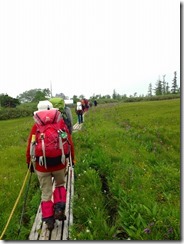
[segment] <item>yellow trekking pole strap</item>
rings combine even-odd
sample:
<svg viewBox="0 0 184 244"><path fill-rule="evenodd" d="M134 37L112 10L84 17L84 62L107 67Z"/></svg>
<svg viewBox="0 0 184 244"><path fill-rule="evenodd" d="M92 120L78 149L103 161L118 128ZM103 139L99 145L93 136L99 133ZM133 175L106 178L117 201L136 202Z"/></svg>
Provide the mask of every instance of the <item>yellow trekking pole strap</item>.
<svg viewBox="0 0 184 244"><path fill-rule="evenodd" d="M23 184L19 194L15 203L12 210L8 220L4 229L0 237L0 239L1 241L6 231L12 217L14 212L19 200L20 200L21 195L23 191L27 178L30 170L31 163L30 162L29 169L27 171Z"/></svg>

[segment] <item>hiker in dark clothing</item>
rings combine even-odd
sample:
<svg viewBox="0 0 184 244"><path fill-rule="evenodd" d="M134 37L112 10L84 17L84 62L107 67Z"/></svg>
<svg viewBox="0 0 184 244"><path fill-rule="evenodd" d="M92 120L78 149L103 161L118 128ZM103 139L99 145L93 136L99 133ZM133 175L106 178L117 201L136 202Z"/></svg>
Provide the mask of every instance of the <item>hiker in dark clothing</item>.
<svg viewBox="0 0 184 244"><path fill-rule="evenodd" d="M97 102L98 101L94 100L94 106L97 106Z"/></svg>

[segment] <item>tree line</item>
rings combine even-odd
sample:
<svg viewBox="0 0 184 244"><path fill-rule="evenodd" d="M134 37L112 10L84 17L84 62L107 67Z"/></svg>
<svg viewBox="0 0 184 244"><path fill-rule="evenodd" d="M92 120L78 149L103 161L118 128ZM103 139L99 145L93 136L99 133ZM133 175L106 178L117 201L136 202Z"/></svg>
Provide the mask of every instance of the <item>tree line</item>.
<svg viewBox="0 0 184 244"><path fill-rule="evenodd" d="M36 103L40 101L40 100L44 100L50 98L51 96L51 92L49 88L44 88L46 89L33 89L26 91L21 94L20 94L15 98L10 97L8 94L0 94L0 107L5 108L14 108L19 105L21 104L28 103ZM177 73L175 70L174 75L174 77L172 81L171 87L170 87L168 82L166 82L165 77L167 75L163 75L163 79L162 80L159 78L156 83L155 88L153 88L151 83L149 84L147 97L152 97L153 95L158 96L172 94L180 94L180 87L178 87L177 80ZM129 101L133 98L138 98L137 94L135 91L134 95L130 95L128 98L126 94L122 95L118 94L114 89L113 92L112 96L108 95L103 96L99 94L98 95L92 94L94 95L89 98L89 100L99 99L97 100L125 100ZM72 99L74 104L80 99L82 99L86 97L83 95L78 96L74 95ZM69 98L62 93L59 93L54 96L57 96L62 97L63 99L67 99ZM144 95L142 95L138 97L144 97Z"/></svg>
<svg viewBox="0 0 184 244"><path fill-rule="evenodd" d="M152 96L154 91L155 95L159 95L174 94L180 93L180 87L178 87L177 80L177 73L175 70L174 75L174 77L172 81L171 87L170 87L168 82L166 82L165 77L167 75L163 75L163 79L161 81L160 76L156 83L156 85L154 89L153 90L152 85L150 82L148 89L148 96Z"/></svg>
<svg viewBox="0 0 184 244"><path fill-rule="evenodd" d="M168 82L166 82L166 78L165 80L166 75L163 75L163 79L161 80L159 76L159 78L156 82L154 89L151 82L148 87L148 92L146 96L142 95L138 96L141 97L151 97L155 95L156 96L166 95L173 94L180 94L180 88L177 83L177 73L175 70L174 75L174 77L171 84L171 87L170 87ZM114 89L112 97L114 99L118 99L127 100L127 98L128 98L126 94L122 95L118 94ZM133 93L135 94L129 96L130 99L134 98L138 98L137 92ZM108 97L104 97L102 98L106 98Z"/></svg>

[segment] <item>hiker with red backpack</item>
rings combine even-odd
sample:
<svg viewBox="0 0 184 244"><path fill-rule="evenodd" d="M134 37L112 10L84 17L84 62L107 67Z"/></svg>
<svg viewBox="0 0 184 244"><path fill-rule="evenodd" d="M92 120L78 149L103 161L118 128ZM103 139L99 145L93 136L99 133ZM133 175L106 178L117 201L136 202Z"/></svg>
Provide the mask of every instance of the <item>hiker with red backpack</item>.
<svg viewBox="0 0 184 244"><path fill-rule="evenodd" d="M89 107L89 103L88 99L84 98L82 99L81 100L81 101L83 112L87 112L90 106Z"/></svg>
<svg viewBox="0 0 184 244"><path fill-rule="evenodd" d="M68 138L69 134L70 134L66 125L58 109L53 108L53 104L46 100L38 102L38 111L34 112L34 116L33 117L35 122L33 126L29 135L27 148L26 153L26 157L29 170L36 173L40 184L41 194L41 202L42 220L46 222L47 226L51 232L54 227L55 219L62 220L66 220L65 212L66 198L65 177L66 166L69 159L70 151L70 142ZM55 188L53 193L52 191L53 183L52 179L53 177L55 184Z"/></svg>

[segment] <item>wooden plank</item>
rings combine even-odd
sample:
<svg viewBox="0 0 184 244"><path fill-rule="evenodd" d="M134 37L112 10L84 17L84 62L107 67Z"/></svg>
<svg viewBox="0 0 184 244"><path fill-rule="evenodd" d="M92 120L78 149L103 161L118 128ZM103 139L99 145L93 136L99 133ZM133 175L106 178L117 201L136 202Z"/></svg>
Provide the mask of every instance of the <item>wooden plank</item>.
<svg viewBox="0 0 184 244"><path fill-rule="evenodd" d="M36 215L36 217L34 223L32 227L31 232L29 236L29 240L37 240L39 237L42 227L41 211L41 206L40 204Z"/></svg>
<svg viewBox="0 0 184 244"><path fill-rule="evenodd" d="M70 182L70 170L71 166L69 166L67 177L67 188L66 203L65 212L66 216L66 220L64 222L63 231L62 240L68 240L69 235L68 231L69 225L69 215L70 211L69 207L70 207L69 203L70 199L70 188L69 190Z"/></svg>
<svg viewBox="0 0 184 244"><path fill-rule="evenodd" d="M45 222L43 222L42 228L39 238L39 240L49 240L50 234L50 232L47 228L47 226Z"/></svg>
<svg viewBox="0 0 184 244"><path fill-rule="evenodd" d="M72 167L70 167L69 170L69 174L68 179L69 183L68 194L68 216L67 214L68 219L68 223L64 223L66 224L63 232L63 236L62 240L70 240L70 227L73 223L73 213L72 209L73 193L73 189L72 191L74 181L72 183L72 180L74 180L74 168Z"/></svg>
<svg viewBox="0 0 184 244"><path fill-rule="evenodd" d="M55 238L55 239L54 238L50 240L63 240L62 239L63 229L63 221L58 221L58 229L57 234Z"/></svg>
<svg viewBox="0 0 184 244"><path fill-rule="evenodd" d="M62 230L63 226L61 225L63 225L62 221L56 220L55 227L52 231L51 233L51 237L50 240L61 240L62 236Z"/></svg>
<svg viewBox="0 0 184 244"><path fill-rule="evenodd" d="M71 191L70 195L71 193L70 204L70 227L73 223L73 203L74 189L74 168L72 171L71 186L71 188L70 193Z"/></svg>
<svg viewBox="0 0 184 244"><path fill-rule="evenodd" d="M73 128L74 131L77 131L79 127L79 124L78 123L74 125Z"/></svg>
<svg viewBox="0 0 184 244"><path fill-rule="evenodd" d="M79 124L80 123L76 123L73 127L73 129L74 131L81 130L83 123Z"/></svg>

